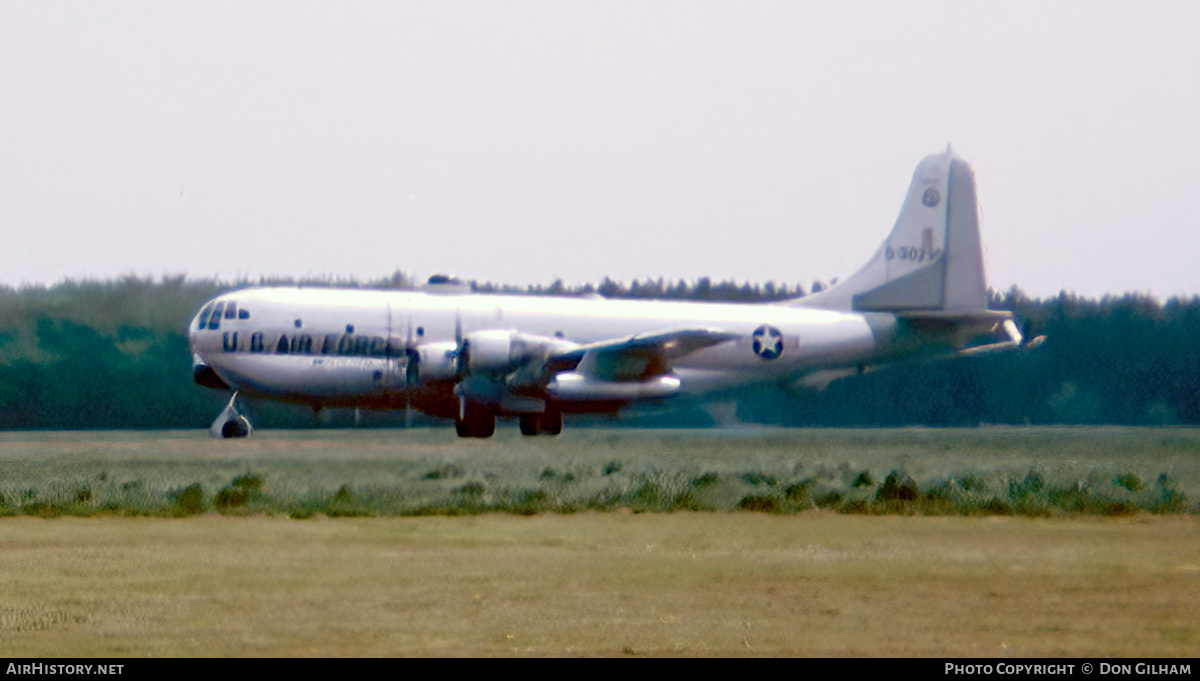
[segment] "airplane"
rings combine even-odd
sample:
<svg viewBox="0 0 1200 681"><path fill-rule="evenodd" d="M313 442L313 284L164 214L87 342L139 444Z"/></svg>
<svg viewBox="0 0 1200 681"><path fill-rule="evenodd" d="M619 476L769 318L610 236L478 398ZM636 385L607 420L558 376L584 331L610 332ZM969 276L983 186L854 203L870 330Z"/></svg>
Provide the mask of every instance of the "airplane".
<svg viewBox="0 0 1200 681"><path fill-rule="evenodd" d="M605 299L596 295L569 297L473 294L467 285L447 276L432 276L423 290L396 291L264 286L228 292L207 302L189 324L195 383L233 393L209 431L215 437L242 437L253 429L237 406L238 395L307 404L317 413L324 407L412 410L455 421L458 436L483 439L494 434L497 417L516 417L523 435L560 434L565 413L614 413L627 406L687 396L706 397L768 386L818 385L903 361L1005 351L1039 344L1044 336L1026 342L1009 312L988 310L974 175L968 163L948 149L918 163L895 226L865 265L849 278L817 293L777 303L750 304Z"/></svg>

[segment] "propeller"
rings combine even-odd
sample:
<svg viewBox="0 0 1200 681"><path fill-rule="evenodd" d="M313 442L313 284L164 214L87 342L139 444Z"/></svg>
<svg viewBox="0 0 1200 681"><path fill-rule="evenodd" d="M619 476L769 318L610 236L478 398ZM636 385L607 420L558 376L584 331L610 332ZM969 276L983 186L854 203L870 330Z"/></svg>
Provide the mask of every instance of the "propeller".
<svg viewBox="0 0 1200 681"><path fill-rule="evenodd" d="M414 396L422 386L422 352L431 364L425 368L428 377L438 380L453 379L456 383L462 381L469 374L470 360L469 340L464 335L462 313L461 308L455 312L454 343L452 349L449 342L432 340L426 342L423 332L418 332L411 315L408 316L404 353L406 358L404 383L405 401L405 427L411 427L414 407Z"/></svg>
<svg viewBox="0 0 1200 681"><path fill-rule="evenodd" d="M419 354L417 351L413 335L414 331L410 314L408 321L407 337L405 344L405 428L411 428L412 412L412 393L417 377L417 366Z"/></svg>
<svg viewBox="0 0 1200 681"><path fill-rule="evenodd" d="M462 326L462 315L461 308L457 308L455 318L456 367L456 380L460 381L465 378L469 370L470 359L469 356L469 345L464 338Z"/></svg>

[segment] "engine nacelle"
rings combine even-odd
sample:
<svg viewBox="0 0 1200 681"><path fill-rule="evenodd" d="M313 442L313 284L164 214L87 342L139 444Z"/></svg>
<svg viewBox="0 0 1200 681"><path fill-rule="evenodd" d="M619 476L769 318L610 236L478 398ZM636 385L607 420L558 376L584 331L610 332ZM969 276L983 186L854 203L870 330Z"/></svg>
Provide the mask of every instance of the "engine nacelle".
<svg viewBox="0 0 1200 681"><path fill-rule="evenodd" d="M441 380L461 380L469 376L486 376L496 379L514 372L530 373L529 380L540 378L545 359L552 352L572 349L577 345L562 339L518 333L508 330L480 330L465 335L461 347L451 341L423 344L416 348L415 378L419 383Z"/></svg>
<svg viewBox="0 0 1200 681"><path fill-rule="evenodd" d="M523 357L525 348L523 343L514 343L514 333L510 331L494 330L487 330L470 333L464 340L464 367L469 374L489 373L493 374L504 373L514 368Z"/></svg>
<svg viewBox="0 0 1200 681"><path fill-rule="evenodd" d="M441 380L451 380L456 378L458 374L458 345L452 341L425 344L418 347L414 358L416 362L413 372L416 382L423 383Z"/></svg>

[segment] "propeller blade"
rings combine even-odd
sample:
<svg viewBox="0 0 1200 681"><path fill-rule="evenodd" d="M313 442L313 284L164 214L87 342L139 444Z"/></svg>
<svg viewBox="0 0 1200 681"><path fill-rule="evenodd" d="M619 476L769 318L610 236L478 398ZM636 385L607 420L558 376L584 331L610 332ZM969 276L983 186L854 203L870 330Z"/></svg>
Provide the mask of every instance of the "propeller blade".
<svg viewBox="0 0 1200 681"><path fill-rule="evenodd" d="M455 324L456 358L457 366L456 368L457 380L461 380L467 376L469 365L469 344L464 337L462 325L462 313L461 308L456 309Z"/></svg>
<svg viewBox="0 0 1200 681"><path fill-rule="evenodd" d="M416 380L416 365L418 354L414 340L414 330L411 315L409 317L405 353L406 357L405 368L405 428L411 428L412 418L412 393Z"/></svg>

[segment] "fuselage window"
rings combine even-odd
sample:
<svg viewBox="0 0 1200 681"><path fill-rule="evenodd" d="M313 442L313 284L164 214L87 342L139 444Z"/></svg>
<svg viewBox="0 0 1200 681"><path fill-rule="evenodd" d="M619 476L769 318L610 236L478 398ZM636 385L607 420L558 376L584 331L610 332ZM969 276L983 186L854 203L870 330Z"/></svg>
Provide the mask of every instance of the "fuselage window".
<svg viewBox="0 0 1200 681"><path fill-rule="evenodd" d="M238 334L236 331L232 332L226 331L223 335L223 350L226 352L234 352L237 350L238 338Z"/></svg>
<svg viewBox="0 0 1200 681"><path fill-rule="evenodd" d="M210 303L202 311L199 316L197 327L197 330L203 330L207 324L214 305Z"/></svg>
<svg viewBox="0 0 1200 681"><path fill-rule="evenodd" d="M359 335L355 337L354 354L357 355L364 356L368 354L370 342L368 337Z"/></svg>
<svg viewBox="0 0 1200 681"><path fill-rule="evenodd" d="M235 319L237 316L237 305L236 301L230 301L227 305L224 312L224 319Z"/></svg>
<svg viewBox="0 0 1200 681"><path fill-rule="evenodd" d="M224 306L225 302L217 302L207 327L211 330L219 329Z"/></svg>
<svg viewBox="0 0 1200 681"><path fill-rule="evenodd" d="M263 332L256 332L251 335L250 344L250 352L263 352Z"/></svg>
<svg viewBox="0 0 1200 681"><path fill-rule="evenodd" d="M337 351L339 335L335 334L330 334L325 336L321 351L322 354L330 354Z"/></svg>
<svg viewBox="0 0 1200 681"><path fill-rule="evenodd" d="M278 341L276 349L276 354L287 354L289 350L289 342L287 336L283 334Z"/></svg>
<svg viewBox="0 0 1200 681"><path fill-rule="evenodd" d="M347 334L340 337L338 344L338 354L343 355L349 355L353 354L354 342L354 336Z"/></svg>

